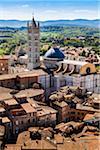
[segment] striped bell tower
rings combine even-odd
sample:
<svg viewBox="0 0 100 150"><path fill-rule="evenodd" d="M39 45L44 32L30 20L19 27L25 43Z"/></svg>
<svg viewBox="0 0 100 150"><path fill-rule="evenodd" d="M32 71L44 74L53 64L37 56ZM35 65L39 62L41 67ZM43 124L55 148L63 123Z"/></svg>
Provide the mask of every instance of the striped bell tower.
<svg viewBox="0 0 100 150"><path fill-rule="evenodd" d="M28 61L27 68L30 70L32 70L39 67L40 65L40 30L39 21L37 24L36 21L35 22L34 18L33 16L31 23L28 22L27 24L28 32L28 44L29 48L28 53Z"/></svg>

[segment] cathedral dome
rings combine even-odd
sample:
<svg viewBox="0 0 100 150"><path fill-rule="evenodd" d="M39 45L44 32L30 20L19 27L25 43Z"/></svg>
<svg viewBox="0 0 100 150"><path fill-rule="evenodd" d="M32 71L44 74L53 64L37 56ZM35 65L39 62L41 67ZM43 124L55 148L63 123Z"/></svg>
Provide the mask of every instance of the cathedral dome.
<svg viewBox="0 0 100 150"><path fill-rule="evenodd" d="M47 59L52 59L63 60L65 56L64 55L62 51L58 48L57 47L55 48L51 48L46 52L44 56L46 60Z"/></svg>

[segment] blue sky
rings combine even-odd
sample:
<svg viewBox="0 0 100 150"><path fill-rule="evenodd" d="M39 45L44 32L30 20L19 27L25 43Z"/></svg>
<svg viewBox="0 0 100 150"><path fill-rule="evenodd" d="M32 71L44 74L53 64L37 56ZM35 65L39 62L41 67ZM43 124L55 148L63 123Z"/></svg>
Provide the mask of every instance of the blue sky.
<svg viewBox="0 0 100 150"><path fill-rule="evenodd" d="M98 13L99 7L98 9L100 0L0 0L0 19L15 19L24 20L28 20L32 18L32 14L34 13L36 19L39 20L49 20L66 19L98 19L99 17L99 11Z"/></svg>

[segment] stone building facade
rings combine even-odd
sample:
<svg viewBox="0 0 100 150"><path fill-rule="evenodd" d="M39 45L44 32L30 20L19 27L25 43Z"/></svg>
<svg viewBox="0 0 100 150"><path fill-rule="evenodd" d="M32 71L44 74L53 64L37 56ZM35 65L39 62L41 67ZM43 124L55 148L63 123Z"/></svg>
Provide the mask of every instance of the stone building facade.
<svg viewBox="0 0 100 150"><path fill-rule="evenodd" d="M9 56L1 56L0 59L0 74L7 74L8 73L9 65Z"/></svg>

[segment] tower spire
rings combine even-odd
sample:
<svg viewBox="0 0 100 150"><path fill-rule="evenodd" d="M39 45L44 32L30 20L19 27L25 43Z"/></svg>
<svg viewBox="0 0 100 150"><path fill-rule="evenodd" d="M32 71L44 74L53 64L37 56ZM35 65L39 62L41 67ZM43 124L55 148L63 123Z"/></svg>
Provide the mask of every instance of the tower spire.
<svg viewBox="0 0 100 150"><path fill-rule="evenodd" d="M34 27L38 26L36 24L36 22L34 18L34 11L33 9L32 16L32 23Z"/></svg>
<svg viewBox="0 0 100 150"><path fill-rule="evenodd" d="M37 25L36 26L36 22L33 15L32 22L33 26L36 27Z"/></svg>

